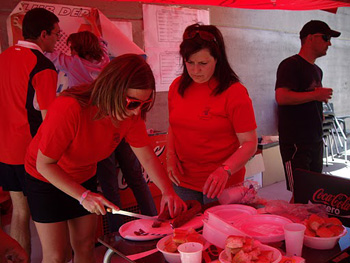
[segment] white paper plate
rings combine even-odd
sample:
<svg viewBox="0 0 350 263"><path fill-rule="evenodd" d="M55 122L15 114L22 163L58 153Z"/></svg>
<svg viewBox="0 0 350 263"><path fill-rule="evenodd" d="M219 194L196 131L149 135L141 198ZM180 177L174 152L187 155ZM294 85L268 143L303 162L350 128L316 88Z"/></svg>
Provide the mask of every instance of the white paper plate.
<svg viewBox="0 0 350 263"><path fill-rule="evenodd" d="M208 212L214 214L229 223L231 223L237 219L237 217L241 217L243 215L253 215L257 214L257 210L254 208L250 206L237 204L230 204L228 205L220 205L212 207L208 209L204 212L205 218L208 218Z"/></svg>
<svg viewBox="0 0 350 263"><path fill-rule="evenodd" d="M255 215L246 217L237 224L232 225L242 231L248 235L264 243L269 243L276 242L284 240L284 231L283 226L288 223L292 223L292 221L284 217L276 215L264 215Z"/></svg>
<svg viewBox="0 0 350 263"><path fill-rule="evenodd" d="M152 228L153 220L143 219L139 219L128 222L124 224L119 228L119 232L122 237L129 240L138 241L142 241L159 239L163 237L162 235L168 235L173 233L173 229L171 228L170 224L165 222L161 224L161 226L157 228ZM197 229L203 226L202 220L204 219L204 215L202 214L197 216L179 228L180 229L185 229L192 228ZM143 236L135 234L135 231L139 231L141 229L150 234Z"/></svg>
<svg viewBox="0 0 350 263"><path fill-rule="evenodd" d="M273 247L261 244L259 245L258 245L262 251L266 251L269 250L273 251L273 259L272 263L278 263L281 261L282 257L282 256L281 252L277 249ZM226 254L224 249L220 254L219 257L219 261L222 263L231 263L228 259Z"/></svg>

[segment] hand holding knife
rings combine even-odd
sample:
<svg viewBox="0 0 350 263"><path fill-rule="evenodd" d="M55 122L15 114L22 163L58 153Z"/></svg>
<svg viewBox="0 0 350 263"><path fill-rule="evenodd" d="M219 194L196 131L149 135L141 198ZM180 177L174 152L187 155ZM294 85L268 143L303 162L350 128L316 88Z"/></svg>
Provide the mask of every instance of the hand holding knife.
<svg viewBox="0 0 350 263"><path fill-rule="evenodd" d="M161 221L163 220L159 220L158 217L155 216L155 217L144 215L127 211L123 210L117 210L109 208L106 208L107 212L109 212L113 214L118 214L127 216L132 217L143 219L153 220L156 221Z"/></svg>

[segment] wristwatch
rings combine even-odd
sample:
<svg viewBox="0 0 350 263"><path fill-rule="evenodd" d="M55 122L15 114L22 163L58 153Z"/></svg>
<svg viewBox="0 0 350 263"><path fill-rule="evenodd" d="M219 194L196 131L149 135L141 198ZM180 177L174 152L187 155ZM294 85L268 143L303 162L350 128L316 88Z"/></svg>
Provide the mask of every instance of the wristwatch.
<svg viewBox="0 0 350 263"><path fill-rule="evenodd" d="M224 172L225 170L230 177L232 175L230 167L227 165L222 165L222 166L224 170Z"/></svg>

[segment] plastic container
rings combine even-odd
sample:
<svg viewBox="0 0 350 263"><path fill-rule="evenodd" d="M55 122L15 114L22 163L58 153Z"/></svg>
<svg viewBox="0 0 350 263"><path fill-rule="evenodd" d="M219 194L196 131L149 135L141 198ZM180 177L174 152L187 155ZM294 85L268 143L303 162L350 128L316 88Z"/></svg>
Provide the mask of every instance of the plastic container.
<svg viewBox="0 0 350 263"><path fill-rule="evenodd" d="M304 245L310 248L321 250L325 250L334 248L334 246L338 243L339 239L345 235L346 235L347 231L345 227L344 228L343 232L339 235L334 237L313 237L305 235L304 238Z"/></svg>
<svg viewBox="0 0 350 263"><path fill-rule="evenodd" d="M248 236L248 235L234 226L235 224L231 222L229 223L225 220L215 214L208 212L208 218L207 223L212 226L214 226L220 231L227 234L231 235ZM242 224L242 223L248 215L244 214L242 214L237 217L236 216L235 223L238 224Z"/></svg>
<svg viewBox="0 0 350 263"><path fill-rule="evenodd" d="M253 215L257 214L257 210L254 208L250 206L238 204L230 204L228 205L221 205L212 207L206 210L204 213L205 218L208 218L208 213L211 213L230 223L231 223L238 217L242 215Z"/></svg>
<svg viewBox="0 0 350 263"><path fill-rule="evenodd" d="M263 243L272 243L282 241L284 240L284 225L288 223L292 223L291 220L281 216L275 215L269 215L255 215L246 217L240 222L234 225L236 228L250 236L258 240Z"/></svg>
<svg viewBox="0 0 350 263"><path fill-rule="evenodd" d="M211 224L209 224L207 220L203 220L203 236L207 241L216 246L223 249L225 248L225 242L228 236L232 235L247 236L246 234L237 229L232 227L222 228L221 229L221 225L217 225L215 226Z"/></svg>

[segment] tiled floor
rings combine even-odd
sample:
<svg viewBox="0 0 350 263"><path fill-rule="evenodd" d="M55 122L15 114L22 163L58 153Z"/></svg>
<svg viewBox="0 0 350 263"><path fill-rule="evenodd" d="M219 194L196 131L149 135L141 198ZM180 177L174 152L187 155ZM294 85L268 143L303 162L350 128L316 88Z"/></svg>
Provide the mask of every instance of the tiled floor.
<svg viewBox="0 0 350 263"><path fill-rule="evenodd" d="M291 197L291 193L286 190L285 180L277 183L261 188L257 191L259 196L268 200L273 200L277 199L282 200L289 201ZM331 174L337 176L345 177L350 178L350 158L349 156L346 164L344 159L335 159L333 162L329 157L329 163L328 167L324 166L323 172L327 174ZM36 232L35 228L33 224L31 224L32 236L32 263L41 263L41 248L38 236ZM101 263L103 260L103 256L106 250L105 246L97 246L96 249L97 263ZM112 263L118 263L120 262L118 258L113 256L112 259ZM5 231L9 230L9 225L5 226Z"/></svg>

